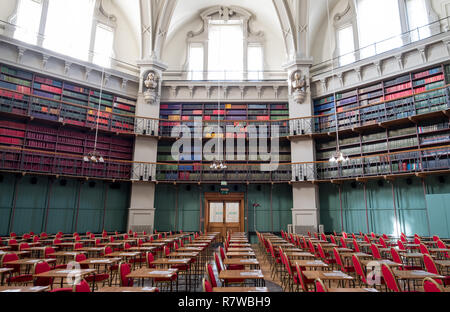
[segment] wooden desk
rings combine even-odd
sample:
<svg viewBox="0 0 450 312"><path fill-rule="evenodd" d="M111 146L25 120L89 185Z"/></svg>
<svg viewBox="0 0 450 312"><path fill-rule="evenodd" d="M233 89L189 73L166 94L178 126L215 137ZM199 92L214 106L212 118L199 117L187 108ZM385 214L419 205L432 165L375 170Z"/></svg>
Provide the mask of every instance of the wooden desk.
<svg viewBox="0 0 450 312"><path fill-rule="evenodd" d="M308 252L285 252L285 253L291 260L302 259L315 259L315 256L312 254Z"/></svg>
<svg viewBox="0 0 450 312"><path fill-rule="evenodd" d="M48 291L50 287L48 286L41 286L25 287L5 286L1 286L0 288L0 292L3 293L12 293L23 292L32 293L43 292Z"/></svg>
<svg viewBox="0 0 450 312"><path fill-rule="evenodd" d="M139 252L143 253L155 251L156 248L154 247L132 247L126 250L128 251L135 252Z"/></svg>
<svg viewBox="0 0 450 312"><path fill-rule="evenodd" d="M223 261L224 266L225 265L237 265L248 266L252 269L259 269L259 261L256 259L246 259L232 258L228 258Z"/></svg>
<svg viewBox="0 0 450 312"><path fill-rule="evenodd" d="M268 288L266 287L214 287L213 290L213 292L234 292L238 293L253 292L269 292Z"/></svg>
<svg viewBox="0 0 450 312"><path fill-rule="evenodd" d="M9 253L13 253L17 255L19 257L23 257L31 254L31 251L8 251L10 250L6 251L8 252L0 251L0 258L4 255Z"/></svg>
<svg viewBox="0 0 450 312"><path fill-rule="evenodd" d="M219 279L224 280L225 286L228 284L230 280L254 280L255 284L256 287L261 286L265 286L264 276L261 270L222 270L219 275Z"/></svg>
<svg viewBox="0 0 450 312"><path fill-rule="evenodd" d="M172 269L164 270L158 269L140 268L140 269L133 271L125 277L135 279L141 279L143 285L145 279L149 279L155 282L155 280L162 279L167 280L170 284L170 292L173 288L173 280L176 276L176 291L178 291L178 274L177 276L178 269Z"/></svg>
<svg viewBox="0 0 450 312"><path fill-rule="evenodd" d="M156 292L157 288L155 287L103 287L97 292L143 292L152 293Z"/></svg>
<svg viewBox="0 0 450 312"><path fill-rule="evenodd" d="M256 256L254 252L228 252L227 255L227 257L232 258L256 258Z"/></svg>
<svg viewBox="0 0 450 312"><path fill-rule="evenodd" d="M230 252L253 252L253 249L251 248L228 248L227 253Z"/></svg>
<svg viewBox="0 0 450 312"><path fill-rule="evenodd" d="M331 281L338 281L339 285L344 288L345 286L345 282L348 281L353 281L354 283L354 278L351 276L344 273L340 271L315 271L305 270L307 271L303 271L305 278L312 280L318 279L318 278L325 282L325 281L329 281L329 282L331 286Z"/></svg>
<svg viewBox="0 0 450 312"><path fill-rule="evenodd" d="M96 270L94 269L77 269L69 270L65 269L59 270L60 269L56 270L53 270L46 272L38 274L34 274L33 277L37 277L54 278L54 279L59 278L61 279L61 288L63 287L63 283L64 279L72 278L74 279L78 277L83 278L88 275L95 274ZM92 282L92 291L94 291L95 285L95 277ZM53 284L51 286L53 289Z"/></svg>
<svg viewBox="0 0 450 312"><path fill-rule="evenodd" d="M411 290L410 283L412 280L414 289L415 289L416 285L417 280L418 281L422 282L425 277L429 277L435 279L443 279L446 277L445 276L434 274L421 270L393 270L394 275L396 276L397 280L404 280L408 290ZM423 286L421 284L421 282L419 286Z"/></svg>
<svg viewBox="0 0 450 312"><path fill-rule="evenodd" d="M293 260L291 261L291 265L294 269L295 268L297 264L301 267L304 268L312 268L316 269L320 268L321 269L329 267L328 265L321 260Z"/></svg>

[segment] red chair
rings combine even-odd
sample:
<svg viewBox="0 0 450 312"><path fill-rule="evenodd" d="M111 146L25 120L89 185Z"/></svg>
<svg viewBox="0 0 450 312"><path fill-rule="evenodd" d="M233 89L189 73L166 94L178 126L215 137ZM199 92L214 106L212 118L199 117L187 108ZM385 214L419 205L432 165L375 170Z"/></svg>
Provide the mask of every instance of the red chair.
<svg viewBox="0 0 450 312"><path fill-rule="evenodd" d="M217 287L217 280L216 280L214 272L211 264L208 263L207 266L207 276L209 279L209 283L210 281L212 288Z"/></svg>
<svg viewBox="0 0 450 312"><path fill-rule="evenodd" d="M245 268L245 266L243 265L228 265L227 268L229 270L244 270ZM220 247L219 249L222 262L223 263L227 258L224 250L223 247Z"/></svg>
<svg viewBox="0 0 450 312"><path fill-rule="evenodd" d="M347 244L344 237L341 237L340 239L340 243L342 248L348 248Z"/></svg>
<svg viewBox="0 0 450 312"><path fill-rule="evenodd" d="M443 249L448 249L448 248L444 242L440 240L438 240L437 243L438 248ZM445 258L450 258L450 256L448 252L444 252L443 255L444 253Z"/></svg>
<svg viewBox="0 0 450 312"><path fill-rule="evenodd" d="M16 239L9 239L8 242L8 246L17 246L18 244Z"/></svg>
<svg viewBox="0 0 450 312"><path fill-rule="evenodd" d="M399 254L395 248L391 247L391 252L392 260L397 263L402 265L403 266L399 267L399 270L422 270L422 268L421 266L405 265L404 264Z"/></svg>
<svg viewBox="0 0 450 312"><path fill-rule="evenodd" d="M131 269L129 264L127 263L120 263L119 266L120 276L121 282L121 286L124 287L132 287L133 285L133 279L131 278L127 278L126 276L131 273Z"/></svg>
<svg viewBox="0 0 450 312"><path fill-rule="evenodd" d="M54 248L47 246L44 250L44 258L47 259L56 259L56 256L53 255L55 252ZM67 264L61 264L60 265L56 265L55 264L54 269L65 269L67 268Z"/></svg>
<svg viewBox="0 0 450 312"><path fill-rule="evenodd" d="M296 264L296 267L297 277L300 283L301 289L302 287L303 292L309 292L309 285L313 285L314 283L314 281L312 280L306 279L304 275L302 270L298 264Z"/></svg>
<svg viewBox="0 0 450 312"><path fill-rule="evenodd" d="M391 269L386 264L382 263L381 268L383 278L388 289L394 292L401 292L401 290L399 286L396 278Z"/></svg>
<svg viewBox="0 0 450 312"><path fill-rule="evenodd" d="M333 258L329 253L325 253L323 249L321 244L320 243L316 245L318 246L317 247L318 251L320 257L325 263L330 264L332 265L336 263L336 259Z"/></svg>
<svg viewBox="0 0 450 312"><path fill-rule="evenodd" d="M3 255L1 259L1 264L0 262L1 267L9 268L13 268L12 275L14 276L11 276L6 280L8 284L14 283L15 284L27 284L33 281L33 277L32 274L21 274L20 265L21 264L8 264L8 262L16 261L20 259L19 258L16 253L8 253Z"/></svg>
<svg viewBox="0 0 450 312"><path fill-rule="evenodd" d="M400 240L398 240L397 243L398 249L401 251L407 251L407 250L404 245L402 241Z"/></svg>
<svg viewBox="0 0 450 312"><path fill-rule="evenodd" d="M42 273L49 272L51 269L49 264L45 261L40 261L42 262L39 262L34 265L33 274L34 275ZM33 283L34 286L52 286L53 282L53 278L47 277L35 277Z"/></svg>
<svg viewBox="0 0 450 312"><path fill-rule="evenodd" d="M95 283L108 281L110 276L109 274L105 273L101 273L99 274L93 274L86 276L85 275L85 280L90 283ZM84 253L80 253L75 256L75 261L79 263L84 261L87 259L85 254ZM89 269L89 265L87 264L80 264L80 268L83 269Z"/></svg>
<svg viewBox="0 0 450 312"><path fill-rule="evenodd" d="M91 292L89 285L86 280L83 279L79 284L74 286L73 288L73 292L80 293L80 292L83 293L83 292L87 293Z"/></svg>
<svg viewBox="0 0 450 312"><path fill-rule="evenodd" d="M333 249L334 257L335 257L337 265L338 265L341 267L341 271L347 273L354 272L355 270L354 266L353 265L351 266L345 265L343 262L339 252L336 247L334 248Z"/></svg>
<svg viewBox="0 0 450 312"><path fill-rule="evenodd" d="M378 248L375 244L371 244L370 246L372 253L372 257L373 255L374 259L378 260L382 260L382 258Z"/></svg>
<svg viewBox="0 0 450 312"><path fill-rule="evenodd" d="M204 278L203 278L202 282L203 292L213 292L213 289L210 283Z"/></svg>
<svg viewBox="0 0 450 312"><path fill-rule="evenodd" d="M435 280L427 277L427 278L424 279L423 286L425 292L444 292L442 285L441 285Z"/></svg>
<svg viewBox="0 0 450 312"><path fill-rule="evenodd" d="M334 235L330 235L330 239L331 243L337 245L335 238L335 236Z"/></svg>
<svg viewBox="0 0 450 312"><path fill-rule="evenodd" d="M353 242L353 247L354 251L358 253L361 252L359 245L356 239L354 237Z"/></svg>
<svg viewBox="0 0 450 312"><path fill-rule="evenodd" d="M10 234L10 238L16 238L17 236L18 235L14 232L11 232Z"/></svg>
<svg viewBox="0 0 450 312"><path fill-rule="evenodd" d="M315 280L316 292L320 292L325 293L323 292L328 292L328 290L327 288L324 284L320 279L317 279Z"/></svg>
<svg viewBox="0 0 450 312"><path fill-rule="evenodd" d="M428 254L424 254L424 258L423 259L425 267L427 272L439 275L442 275L437 268L437 267L432 257ZM446 276L444 280L436 279L436 281L437 283L442 285L442 282L445 286L450 285L450 276Z"/></svg>
<svg viewBox="0 0 450 312"><path fill-rule="evenodd" d="M352 258L353 265L356 273L360 282L360 284L368 285L367 278L365 273L360 262L358 257L355 255L353 255Z"/></svg>
<svg viewBox="0 0 450 312"><path fill-rule="evenodd" d="M315 257L319 257L320 255L316 251L314 246L310 239L308 239L308 244L309 252L315 256Z"/></svg>
<svg viewBox="0 0 450 312"><path fill-rule="evenodd" d="M292 270L292 265L289 259L285 253L281 253L282 260L285 266L285 267L287 274L286 286L292 293L293 289L293 287L295 284L298 289L299 281L297 277Z"/></svg>
<svg viewBox="0 0 450 312"><path fill-rule="evenodd" d="M83 248L83 243L75 243L74 248L74 250L78 250Z"/></svg>
<svg viewBox="0 0 450 312"><path fill-rule="evenodd" d="M153 269L157 267L153 264L154 258L153 254L151 252L147 252L146 255L146 261L147 267Z"/></svg>
<svg viewBox="0 0 450 312"><path fill-rule="evenodd" d="M99 239L95 239L95 247L105 247L105 245L101 243L101 240Z"/></svg>
<svg viewBox="0 0 450 312"><path fill-rule="evenodd" d="M29 240L31 237L31 235L27 233L25 234L23 234L22 239L25 240Z"/></svg>
<svg viewBox="0 0 450 312"><path fill-rule="evenodd" d="M25 243L20 243L19 246L19 251L25 251L29 249L30 248L29 244L24 242Z"/></svg>

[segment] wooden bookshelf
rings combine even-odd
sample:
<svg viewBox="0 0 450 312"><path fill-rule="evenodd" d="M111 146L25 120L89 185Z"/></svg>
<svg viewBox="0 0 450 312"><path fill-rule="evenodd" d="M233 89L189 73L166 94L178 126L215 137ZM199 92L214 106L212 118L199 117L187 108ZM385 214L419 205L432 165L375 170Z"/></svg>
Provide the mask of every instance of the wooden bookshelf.
<svg viewBox="0 0 450 312"><path fill-rule="evenodd" d="M96 127L98 121L101 130L119 133L132 133L134 129L134 121L136 100L115 95L108 92L102 92L102 98L100 103L100 91L92 88L75 84L15 68L8 65L0 64L0 111L20 115L67 124L91 128ZM100 105L100 114L97 110Z"/></svg>

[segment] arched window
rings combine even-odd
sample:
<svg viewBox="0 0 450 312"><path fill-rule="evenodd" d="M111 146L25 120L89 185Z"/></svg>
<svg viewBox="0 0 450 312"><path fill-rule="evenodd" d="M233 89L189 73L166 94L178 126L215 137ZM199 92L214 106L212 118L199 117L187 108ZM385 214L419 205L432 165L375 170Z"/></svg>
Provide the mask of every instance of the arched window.
<svg viewBox="0 0 450 312"><path fill-rule="evenodd" d="M186 65L187 75L187 79L194 80L241 80L245 79L254 80L259 80L263 79L264 52L264 36L262 32L252 33L249 28L249 22L252 17L251 13L239 7L221 7L217 6L204 11L201 15L203 22L203 27L198 33L188 32L188 49Z"/></svg>
<svg viewBox="0 0 450 312"><path fill-rule="evenodd" d="M334 16L334 21L336 44L336 49L334 55L338 60L338 65L343 66L362 59L394 49L413 42L427 38L439 31L439 23L432 23L437 21L437 16L433 11L430 0L349 0L348 5L345 11Z"/></svg>
<svg viewBox="0 0 450 312"><path fill-rule="evenodd" d="M9 22L16 25L13 35L16 39L32 44L38 45L50 50L82 60L91 62L104 67L110 67L113 54L114 31L116 18L112 15L107 14L102 7L102 0L18 0L16 12Z"/></svg>

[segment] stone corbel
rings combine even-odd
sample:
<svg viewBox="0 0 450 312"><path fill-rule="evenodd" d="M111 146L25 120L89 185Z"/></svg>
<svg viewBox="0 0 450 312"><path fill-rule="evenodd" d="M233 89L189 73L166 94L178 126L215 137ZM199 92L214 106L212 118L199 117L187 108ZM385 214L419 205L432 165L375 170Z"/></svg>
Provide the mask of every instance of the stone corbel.
<svg viewBox="0 0 450 312"><path fill-rule="evenodd" d="M363 81L362 80L362 78L361 67L357 67L354 69L357 76L359 82Z"/></svg>
<svg viewBox="0 0 450 312"><path fill-rule="evenodd" d="M49 59L50 57L49 55L43 54L42 57L42 69L45 70Z"/></svg>
<svg viewBox="0 0 450 312"><path fill-rule="evenodd" d="M226 86L221 87L223 88L223 99L227 99L228 93L228 87Z"/></svg>
<svg viewBox="0 0 450 312"><path fill-rule="evenodd" d="M256 88L258 99L261 99L262 95L262 86L256 86Z"/></svg>
<svg viewBox="0 0 450 312"><path fill-rule="evenodd" d="M381 61L377 60L379 61L375 61L373 64L376 68L379 76L383 75L382 74Z"/></svg>
<svg viewBox="0 0 450 312"><path fill-rule="evenodd" d="M241 94L241 98L243 101L245 94L245 86L241 86L239 87Z"/></svg>
<svg viewBox="0 0 450 312"><path fill-rule="evenodd" d="M193 98L194 94L194 89L195 87L191 85L189 86L188 87L189 91L189 95L191 99Z"/></svg>
<svg viewBox="0 0 450 312"><path fill-rule="evenodd" d="M206 91L206 95L207 99L210 99L211 93L211 87L209 86L207 86L205 87Z"/></svg>
<svg viewBox="0 0 450 312"><path fill-rule="evenodd" d="M90 74L92 70L91 68L86 67L85 70L84 79L87 81L89 78Z"/></svg>
<svg viewBox="0 0 450 312"><path fill-rule="evenodd" d="M442 41L446 48L447 48L447 53L449 57L450 55L450 39L447 39Z"/></svg>
<svg viewBox="0 0 450 312"><path fill-rule="evenodd" d="M327 91L327 87L326 78L321 78L320 81L321 86L322 90L322 92L326 93Z"/></svg>
<svg viewBox="0 0 450 312"><path fill-rule="evenodd" d="M64 73L66 76L69 72L70 68L72 65L72 63L71 62L67 62L66 60L64 68Z"/></svg>
<svg viewBox="0 0 450 312"><path fill-rule="evenodd" d="M423 63L426 63L427 62L426 47L427 46L422 46L417 49L420 54L421 58Z"/></svg>
<svg viewBox="0 0 450 312"><path fill-rule="evenodd" d="M395 59L396 59L399 66L400 70L403 70L404 66L403 59L403 54L397 54L399 55L395 55Z"/></svg>
<svg viewBox="0 0 450 312"><path fill-rule="evenodd" d="M344 87L343 73L341 72L342 73L337 73L336 76L339 80L341 88L342 87Z"/></svg>
<svg viewBox="0 0 450 312"><path fill-rule="evenodd" d="M26 50L25 48L19 47L18 48L17 63L21 63L22 61L23 56Z"/></svg>
<svg viewBox="0 0 450 312"><path fill-rule="evenodd" d="M273 86L275 97L275 99L278 99L278 94L279 86L274 86L276 85Z"/></svg>
<svg viewBox="0 0 450 312"><path fill-rule="evenodd" d="M173 98L176 98L177 96L177 86L171 86L171 93Z"/></svg>
<svg viewBox="0 0 450 312"><path fill-rule="evenodd" d="M124 90L126 89L128 81L129 80L124 78L123 77L122 82L121 88Z"/></svg>
<svg viewBox="0 0 450 312"><path fill-rule="evenodd" d="M104 78L104 85L105 87L108 83L111 76L110 74L105 73Z"/></svg>

